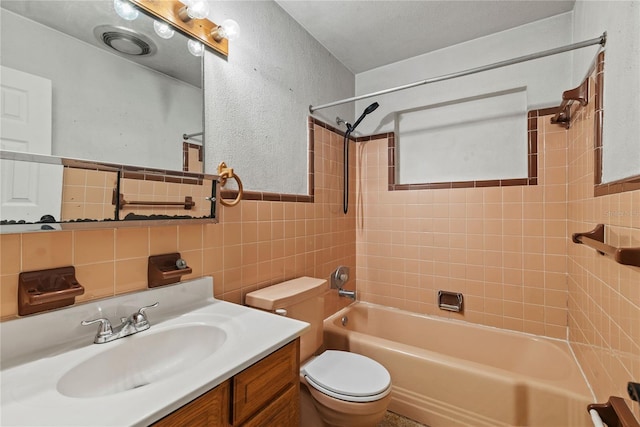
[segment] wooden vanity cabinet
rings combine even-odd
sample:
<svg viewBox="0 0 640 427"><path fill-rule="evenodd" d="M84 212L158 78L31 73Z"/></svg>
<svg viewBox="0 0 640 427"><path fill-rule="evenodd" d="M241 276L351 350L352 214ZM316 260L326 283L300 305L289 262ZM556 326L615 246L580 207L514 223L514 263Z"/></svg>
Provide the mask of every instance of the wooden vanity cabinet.
<svg viewBox="0 0 640 427"><path fill-rule="evenodd" d="M222 426L229 426L230 392L230 386L231 380L227 381L213 389L153 424L154 427L175 427L188 426L193 427Z"/></svg>
<svg viewBox="0 0 640 427"><path fill-rule="evenodd" d="M277 406L280 411L290 406L278 398L286 396L296 396L296 414L293 414L297 425L299 390L299 339L280 349L246 369L232 378L233 385L232 390L233 397L232 402L232 425L240 425L248 419L247 425L256 425L251 417L260 418L263 414L258 412L261 408L265 408L261 412L269 411L270 406ZM277 423L279 425L294 425Z"/></svg>
<svg viewBox="0 0 640 427"><path fill-rule="evenodd" d="M254 427L271 425L297 427L300 419L299 390L299 339L296 339L218 386L155 423L153 427L185 426L233 426Z"/></svg>

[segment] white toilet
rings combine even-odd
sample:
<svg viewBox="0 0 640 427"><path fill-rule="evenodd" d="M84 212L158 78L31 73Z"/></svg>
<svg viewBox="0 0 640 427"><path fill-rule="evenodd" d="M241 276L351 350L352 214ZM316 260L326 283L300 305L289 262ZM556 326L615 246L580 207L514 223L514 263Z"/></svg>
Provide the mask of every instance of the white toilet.
<svg viewBox="0 0 640 427"><path fill-rule="evenodd" d="M322 345L323 333L324 292L327 288L327 280L306 277L301 277L246 294L245 305L273 312L310 323L311 329L301 337L301 347L300 351L301 363L300 377L301 381L301 425L305 427L326 426L363 427L376 426L383 418L390 400L391 380L389 372L379 363L367 357L358 354L341 351L328 350L318 355L316 353Z"/></svg>

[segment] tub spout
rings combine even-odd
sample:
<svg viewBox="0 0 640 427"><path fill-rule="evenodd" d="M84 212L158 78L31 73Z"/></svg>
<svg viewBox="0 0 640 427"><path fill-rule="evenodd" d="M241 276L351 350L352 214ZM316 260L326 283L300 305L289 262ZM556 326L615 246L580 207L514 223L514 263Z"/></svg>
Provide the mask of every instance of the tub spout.
<svg viewBox="0 0 640 427"><path fill-rule="evenodd" d="M355 302L356 296L356 291L345 290L341 288L339 288L338 291L338 295L341 296L347 297L353 299Z"/></svg>

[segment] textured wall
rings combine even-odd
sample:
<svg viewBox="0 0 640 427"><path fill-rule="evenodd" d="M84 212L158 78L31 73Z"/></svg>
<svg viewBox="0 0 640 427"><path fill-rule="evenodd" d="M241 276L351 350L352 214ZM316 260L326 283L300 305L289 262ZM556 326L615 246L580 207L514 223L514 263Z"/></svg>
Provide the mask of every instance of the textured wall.
<svg viewBox="0 0 640 427"><path fill-rule="evenodd" d="M490 156L484 157L480 154L488 151L487 144L501 152L500 159L506 163L520 166L500 171L500 178L526 177L526 165L522 165L522 153L526 146L526 129L496 125L488 138L482 127L492 122L509 122L509 116L503 110L477 121L465 111L472 106L478 111L489 112L494 106L496 97L489 95L506 91L523 91L523 105L511 110L516 119L523 117L522 111L559 105L562 92L570 87L571 54L562 54L473 75L417 87L357 102L355 111L360 111L372 101L377 100L381 105L358 129L364 134L395 131L400 157L425 157L424 162L399 162L398 172L400 183L417 182L438 182L421 169L433 169L430 162L439 163L443 169L454 171L459 164L467 162L467 157L473 157L473 164L466 166L456 179L440 179L439 181L486 179L496 171ZM571 43L571 12L560 15L473 40L358 74L356 78L356 94L363 94L481 66ZM424 128L404 128L406 116L429 110L447 112L440 117L434 114L424 120ZM437 150L435 160L415 149L416 145L422 145L426 151ZM453 154L457 144L464 144L464 154ZM520 150L513 150L513 146L519 142ZM441 146L445 148L444 155L439 155Z"/></svg>
<svg viewBox="0 0 640 427"><path fill-rule="evenodd" d="M460 71L571 43L571 12L560 15L470 41L361 73L356 76L356 94L362 94ZM569 87L571 75L571 54L562 54L443 82L430 84L378 97L379 107L358 130L364 135L382 132L394 131L393 113L400 111L498 91L523 87L527 87L528 109L534 109L558 105L563 91ZM356 102L356 111L360 111L376 98Z"/></svg>
<svg viewBox="0 0 640 427"><path fill-rule="evenodd" d="M269 192L307 194L307 119L309 106L354 94L354 76L274 2L257 1L229 2L215 2L212 14L217 23L231 17L241 25L241 39L230 43L230 55L226 61L209 52L205 56L205 86L206 172L213 172L219 162L224 161L241 175L245 189ZM352 105L323 111L315 117L334 124L336 115L351 117Z"/></svg>
<svg viewBox="0 0 640 427"><path fill-rule="evenodd" d="M599 36L605 31L607 32L604 104L606 111L604 118L603 153L603 181L608 182L640 174L640 145L637 138L640 133L640 104L637 100L640 96L640 80L638 76L640 68L640 1L583 1L576 1L574 9L574 40L578 41ZM584 79L586 71L596 54L595 47L574 53L573 82L575 87Z"/></svg>

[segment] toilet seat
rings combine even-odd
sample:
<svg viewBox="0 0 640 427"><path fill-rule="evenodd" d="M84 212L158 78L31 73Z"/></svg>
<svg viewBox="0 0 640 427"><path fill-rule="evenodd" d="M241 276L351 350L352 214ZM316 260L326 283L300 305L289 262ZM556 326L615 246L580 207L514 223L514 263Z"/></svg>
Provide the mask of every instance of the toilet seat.
<svg viewBox="0 0 640 427"><path fill-rule="evenodd" d="M353 402L370 402L378 400L389 394L391 381L390 374L381 364L365 356L350 352L327 350L319 356L313 359L302 367L301 371L310 386L327 395L341 400Z"/></svg>

